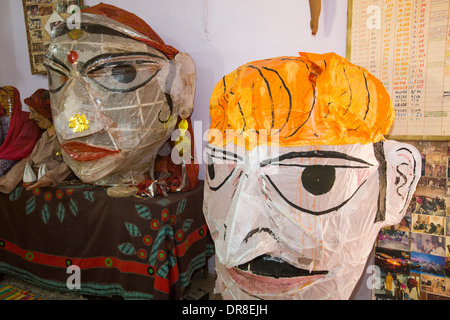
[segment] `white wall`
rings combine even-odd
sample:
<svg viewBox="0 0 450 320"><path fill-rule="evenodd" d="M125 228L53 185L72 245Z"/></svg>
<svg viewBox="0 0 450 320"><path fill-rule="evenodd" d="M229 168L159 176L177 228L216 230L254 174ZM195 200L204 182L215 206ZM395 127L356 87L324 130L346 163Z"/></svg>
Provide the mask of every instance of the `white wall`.
<svg viewBox="0 0 450 320"><path fill-rule="evenodd" d="M0 86L11 85L17 87L20 91L22 100L35 92L38 88L48 88L46 76L31 75L27 40L22 1L16 0L0 0ZM26 104L23 109L27 110Z"/></svg>
<svg viewBox="0 0 450 320"><path fill-rule="evenodd" d="M143 19L169 44L181 51L189 53L195 61L197 70L197 85L193 121L200 121L204 132L209 127L210 121L208 108L210 96L215 85L222 77L244 63L256 60L285 55L296 55L300 51L320 53L332 52L346 56L347 0L322 0L322 12L320 17L318 34L313 38L309 25L310 17L308 0L126 0L110 0L105 2L135 13ZM0 0L0 68L0 86L12 85L18 88L21 94L22 100L30 95L39 88L48 88L47 77L42 75L31 75L22 1L18 0ZM368 298L367 290L362 288L358 298ZM93 6L101 1L85 0L86 5ZM204 180L205 168L201 165L200 178ZM196 143L200 144L202 136L195 136Z"/></svg>

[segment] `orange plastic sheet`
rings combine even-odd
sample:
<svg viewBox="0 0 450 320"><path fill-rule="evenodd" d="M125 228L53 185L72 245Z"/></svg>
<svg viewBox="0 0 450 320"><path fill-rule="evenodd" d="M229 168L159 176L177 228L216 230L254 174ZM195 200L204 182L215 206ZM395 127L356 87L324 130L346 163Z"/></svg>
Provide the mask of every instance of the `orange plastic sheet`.
<svg viewBox="0 0 450 320"><path fill-rule="evenodd" d="M231 141L250 150L260 144L287 146L368 143L380 141L388 131L394 119L394 110L388 93L380 81L366 70L351 63L344 58L334 53L321 54L301 53L299 57L280 57L252 62L244 65L227 75L216 85L210 101L211 125L209 141L220 147Z"/></svg>

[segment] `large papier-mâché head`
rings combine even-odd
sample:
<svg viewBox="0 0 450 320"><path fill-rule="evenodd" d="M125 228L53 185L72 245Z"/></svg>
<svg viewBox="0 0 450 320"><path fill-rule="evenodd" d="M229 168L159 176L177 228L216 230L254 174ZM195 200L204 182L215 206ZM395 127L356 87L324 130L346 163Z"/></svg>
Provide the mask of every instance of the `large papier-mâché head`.
<svg viewBox="0 0 450 320"><path fill-rule="evenodd" d="M160 147L168 140L179 118L185 119L192 113L196 78L195 66L189 55L178 51L165 43L147 24L135 15L110 5L100 4L81 11L79 28L70 29L70 23L64 23L53 29L51 42L46 56L53 117L57 136L60 142L64 159L79 178L86 182L108 185L123 184L137 184L146 177L151 176L155 158Z"/></svg>
<svg viewBox="0 0 450 320"><path fill-rule="evenodd" d="M210 101L211 124L206 152L207 165L204 204L204 213L216 247L217 290L227 299L348 299L361 275L379 230L383 227L398 223L402 219L420 176L420 155L413 146L383 139L394 119L394 112L389 95L379 80L366 70L333 53L323 54L300 53L298 57L282 57L251 62L226 75L216 85Z"/></svg>

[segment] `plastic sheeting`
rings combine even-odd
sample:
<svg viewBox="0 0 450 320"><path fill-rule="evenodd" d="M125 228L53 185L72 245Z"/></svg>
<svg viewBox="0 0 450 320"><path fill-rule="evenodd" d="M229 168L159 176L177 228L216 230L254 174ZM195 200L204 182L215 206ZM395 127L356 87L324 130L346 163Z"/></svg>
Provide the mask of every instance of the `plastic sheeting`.
<svg viewBox="0 0 450 320"><path fill-rule="evenodd" d="M155 41L129 27L104 15L85 13L81 13L81 28L75 35L64 23L54 29L50 46L46 58L51 96L52 110L57 137L60 142L64 159L82 181L103 185L137 184L147 178L152 178L154 161L159 149L169 138L176 125L178 117L187 118L192 112L196 78L195 66L190 56L185 53L177 53L172 60L163 52L148 44Z"/></svg>
<svg viewBox="0 0 450 320"><path fill-rule="evenodd" d="M289 67L298 57L284 57L246 65L245 69L253 69L258 72L247 71L245 81L228 82L228 76L218 83L211 99L212 129L216 129L206 149L207 168L203 211L216 247L217 290L226 299L348 299L361 276L379 230L383 227L399 223L405 213L420 176L421 160L420 154L413 146L395 141L385 141L382 136L392 122L393 110L384 88L378 86L375 96L367 108L367 92L364 81L344 91L333 81L333 90L319 78L313 78L307 73L296 73L296 67L290 72ZM266 128L277 134L286 130L299 127L299 122L302 126L297 137L283 144L283 134L279 134L279 140L256 141L241 139L246 132ZM341 74L343 68L363 70L334 55L312 55L325 66L327 75L323 81L329 82L336 78L335 72ZM263 91L271 93L267 104L252 103ZM354 95L353 106L346 112L349 103L337 105L344 95ZM281 118L309 109L310 116L287 120ZM361 133L345 134L346 125L351 127L358 122L362 127ZM327 103L317 106L317 115L311 107L312 96L317 101L335 101L336 106ZM231 124L235 136L227 137L217 128ZM284 71L284 78L264 78L264 72ZM264 117L266 125L254 120L261 112L260 108L275 116ZM327 128L336 128L339 123L341 134L334 136ZM299 90L312 87L304 101ZM281 87L280 94L293 93L287 99L280 98L275 92ZM316 133L316 139L308 140L301 132L309 134ZM230 74L233 79L244 67ZM358 88L365 92L364 99L356 96L361 94ZM346 117L337 120L337 115L344 113ZM366 79L377 80L367 73ZM219 125L216 119L227 119ZM330 112L322 112L328 104ZM350 71L347 83L352 83ZM333 125L326 126L328 119Z"/></svg>
<svg viewBox="0 0 450 320"><path fill-rule="evenodd" d="M333 53L323 54L300 53L300 57L281 57L257 61L246 64L225 76L217 84L212 94L210 105L211 127L215 145L222 146L234 138L237 144L250 149L262 142L272 145L288 146L366 143L379 141L388 131L394 118L394 112L389 95L382 83L366 70L350 63L344 58ZM227 134L231 129L239 133L236 137Z"/></svg>

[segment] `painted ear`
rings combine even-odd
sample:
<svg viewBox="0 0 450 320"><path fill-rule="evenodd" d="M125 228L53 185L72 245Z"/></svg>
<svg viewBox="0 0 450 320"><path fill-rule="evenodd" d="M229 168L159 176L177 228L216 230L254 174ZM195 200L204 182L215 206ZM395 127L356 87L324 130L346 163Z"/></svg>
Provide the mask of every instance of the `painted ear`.
<svg viewBox="0 0 450 320"><path fill-rule="evenodd" d="M174 109L179 110L181 118L186 118L192 113L194 104L194 100L196 84L196 70L194 62L190 55L186 53L180 52L175 56L174 61L176 65L178 77L176 77L180 80L175 82L171 90L171 94L175 97L173 103L174 101Z"/></svg>
<svg viewBox="0 0 450 320"><path fill-rule="evenodd" d="M397 224L401 221L405 214L410 201L415 191L421 175L421 156L418 150L412 145L389 140L384 142L386 165L387 163L386 178L386 217L385 221L386 225L392 225Z"/></svg>

